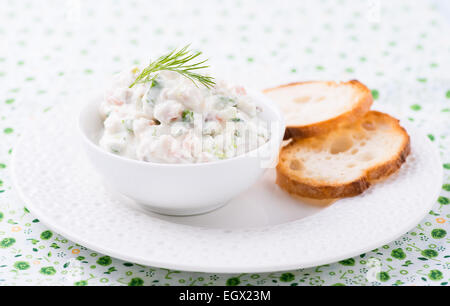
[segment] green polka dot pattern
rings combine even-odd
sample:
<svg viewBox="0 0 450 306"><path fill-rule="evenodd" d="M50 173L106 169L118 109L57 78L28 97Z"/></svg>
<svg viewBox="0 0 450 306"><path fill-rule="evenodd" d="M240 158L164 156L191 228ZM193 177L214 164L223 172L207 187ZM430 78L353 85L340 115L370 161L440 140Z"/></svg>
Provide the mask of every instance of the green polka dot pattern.
<svg viewBox="0 0 450 306"><path fill-rule="evenodd" d="M368 1L332 0L306 1L229 0L168 1L123 1L65 1L56 7L51 1L8 1L5 9L0 10L0 41L8 42L0 50L0 209L0 285L117 285L132 286L155 285L288 285L292 286L353 285L447 285L450 278L450 199L450 40L450 28L436 8L426 1ZM111 74L131 65L148 62L149 58L186 43L208 55L215 76L256 88L263 88L289 82L315 79L360 80L372 90L375 108L395 114L401 119L410 121L424 131L441 152L444 174L444 181L440 196L426 218L402 237L369 253L328 265L286 272L251 274L190 273L144 266L119 260L95 252L68 240L47 228L26 209L12 188L9 165L15 143L31 118L51 112L53 107L61 103L83 103L84 94L103 86Z"/></svg>

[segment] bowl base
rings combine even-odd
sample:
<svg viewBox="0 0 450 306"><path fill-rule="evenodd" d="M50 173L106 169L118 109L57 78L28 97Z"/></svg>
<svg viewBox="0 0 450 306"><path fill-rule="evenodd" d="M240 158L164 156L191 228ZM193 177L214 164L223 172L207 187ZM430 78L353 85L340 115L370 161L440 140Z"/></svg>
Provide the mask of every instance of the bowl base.
<svg viewBox="0 0 450 306"><path fill-rule="evenodd" d="M173 216L177 217L190 216L205 214L213 211L222 207L228 203L229 202L224 202L218 204L214 206L208 206L207 208L195 209L185 209L187 210L181 209L178 210L174 209L166 209L149 204L141 203L137 203L140 207L147 211L161 215L168 216Z"/></svg>

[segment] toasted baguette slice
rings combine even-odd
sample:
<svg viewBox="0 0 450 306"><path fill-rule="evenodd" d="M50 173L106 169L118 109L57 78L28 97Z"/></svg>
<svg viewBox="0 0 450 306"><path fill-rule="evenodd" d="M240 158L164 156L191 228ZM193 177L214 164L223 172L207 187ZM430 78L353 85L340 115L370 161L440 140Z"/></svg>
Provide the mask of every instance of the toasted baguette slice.
<svg viewBox="0 0 450 306"><path fill-rule="evenodd" d="M277 184L283 189L294 195L318 199L328 199L355 196L361 193L377 180L381 179L393 173L400 168L410 151L410 142L409 135L399 124L398 120L386 114L375 111L371 111L358 121L350 125L342 127L325 135L303 139L292 140L288 145L282 148L277 169Z"/></svg>
<svg viewBox="0 0 450 306"><path fill-rule="evenodd" d="M303 138L325 134L336 128L343 123L347 124L358 120L368 112L373 102L372 94L368 88L357 80L338 83L330 81L316 81L295 83L284 85L274 88L264 90L264 93L278 104L285 116L286 122L286 131L284 137L285 140L291 138Z"/></svg>

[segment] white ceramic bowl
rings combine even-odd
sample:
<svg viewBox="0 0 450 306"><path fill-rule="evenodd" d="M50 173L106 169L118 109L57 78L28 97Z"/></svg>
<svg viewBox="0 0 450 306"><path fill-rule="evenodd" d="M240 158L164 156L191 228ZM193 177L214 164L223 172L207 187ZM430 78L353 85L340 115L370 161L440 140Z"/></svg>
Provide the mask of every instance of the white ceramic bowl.
<svg viewBox="0 0 450 306"><path fill-rule="evenodd" d="M108 152L99 147L98 143L103 130L103 123L98 111L101 97L93 100L84 107L79 116L79 130L81 134L82 142L89 159L108 184L113 189L146 206L157 213L172 215L188 215L204 213L219 207L223 205L256 182L267 168L275 166L285 127L283 116L275 104L261 93L254 91L248 92L263 110L260 114L260 118L271 123L271 137L269 141L255 150L233 158L213 162L189 164L172 164L145 162L126 158Z"/></svg>

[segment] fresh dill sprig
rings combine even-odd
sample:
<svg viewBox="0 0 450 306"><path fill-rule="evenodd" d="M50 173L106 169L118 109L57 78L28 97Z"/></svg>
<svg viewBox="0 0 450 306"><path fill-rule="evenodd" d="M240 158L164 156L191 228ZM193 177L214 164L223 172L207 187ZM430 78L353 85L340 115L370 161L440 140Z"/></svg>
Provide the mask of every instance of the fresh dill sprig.
<svg viewBox="0 0 450 306"><path fill-rule="evenodd" d="M142 71L133 83L128 88L132 88L135 84L151 82L155 80L157 76L156 72L164 70L173 71L179 73L193 82L197 87L197 82L209 88L215 85L214 78L209 76L206 76L196 73L196 70L210 67L208 65L204 65L207 60L191 63L189 63L202 54L202 52L192 52L188 49L190 45L188 45L178 50L175 49L166 55L161 56L157 60L153 61L146 67Z"/></svg>

